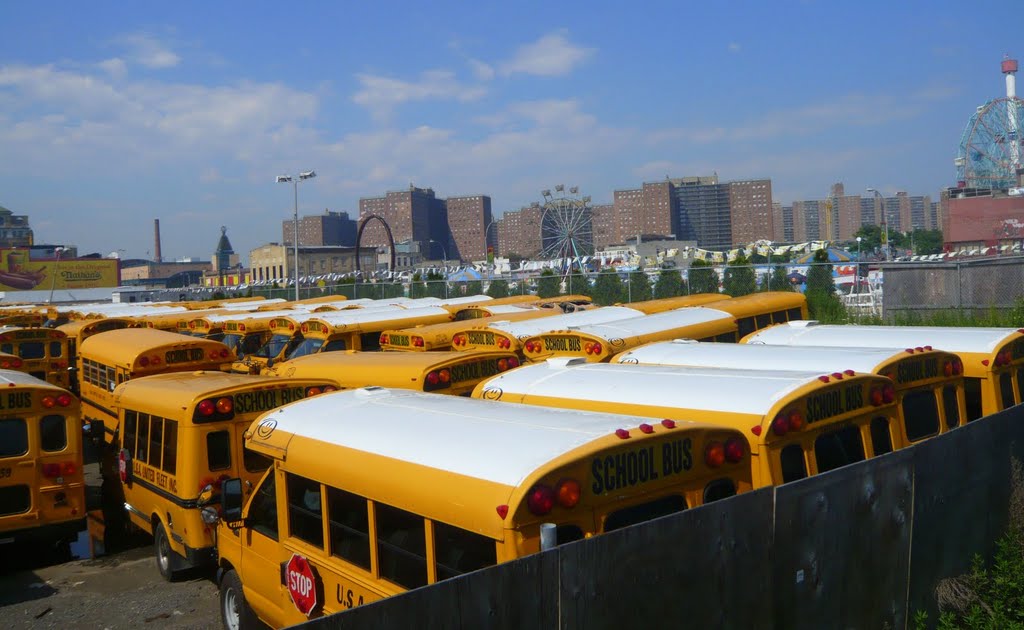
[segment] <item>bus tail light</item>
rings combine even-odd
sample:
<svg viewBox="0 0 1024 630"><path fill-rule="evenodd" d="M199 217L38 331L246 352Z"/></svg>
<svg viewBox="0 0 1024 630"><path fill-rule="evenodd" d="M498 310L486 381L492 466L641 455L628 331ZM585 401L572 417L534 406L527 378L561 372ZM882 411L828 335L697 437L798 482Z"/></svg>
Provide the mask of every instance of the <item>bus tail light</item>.
<svg viewBox="0 0 1024 630"><path fill-rule="evenodd" d="M774 434L778 436L784 436L790 429L788 417L783 413L781 413L776 416L771 425L771 428Z"/></svg>
<svg viewBox="0 0 1024 630"><path fill-rule="evenodd" d="M152 356L154 357L150 357L150 364L155 367L160 365L162 361L159 356Z"/></svg>
<svg viewBox="0 0 1024 630"><path fill-rule="evenodd" d="M440 370L434 370L428 373L425 378L424 387L424 391L430 391L450 386L450 371L445 369ZM441 372L446 372L447 374L443 377Z"/></svg>
<svg viewBox="0 0 1024 630"><path fill-rule="evenodd" d="M581 497L582 491L581 485L576 479L562 479L556 486L556 491L555 491L557 502L561 507L567 508L571 508L578 504Z"/></svg>
<svg viewBox="0 0 1024 630"><path fill-rule="evenodd" d="M238 324L238 331L241 332L245 332L246 328L244 324Z"/></svg>
<svg viewBox="0 0 1024 630"><path fill-rule="evenodd" d="M509 339L504 337L498 338L497 345L503 349L507 349L511 347L511 343Z"/></svg>
<svg viewBox="0 0 1024 630"><path fill-rule="evenodd" d="M961 375L963 372L963 362L958 357L953 359L953 375Z"/></svg>
<svg viewBox="0 0 1024 630"><path fill-rule="evenodd" d="M306 391L306 396L311 397L319 394L323 391L318 387L309 387Z"/></svg>
<svg viewBox="0 0 1024 630"><path fill-rule="evenodd" d="M222 359L226 359L229 355L229 351L226 349L221 349L219 352L219 357Z"/></svg>
<svg viewBox="0 0 1024 630"><path fill-rule="evenodd" d="M139 362L140 366L144 367L148 367L149 363L149 357L145 356L143 356L139 358Z"/></svg>
<svg viewBox="0 0 1024 630"><path fill-rule="evenodd" d="M527 496L527 506L530 512L537 516L542 516L548 514L554 506L556 500L555 491L549 486L542 484L536 484L530 491Z"/></svg>
<svg viewBox="0 0 1024 630"><path fill-rule="evenodd" d="M451 380L451 375L450 370L446 368L442 368L438 373L440 382L445 385L450 384Z"/></svg>
<svg viewBox="0 0 1024 630"><path fill-rule="evenodd" d="M60 464L52 463L42 464L42 475L47 478L55 478L60 476L60 472L61 468Z"/></svg>
<svg viewBox="0 0 1024 630"><path fill-rule="evenodd" d="M44 477L52 479L58 479L73 475L77 472L77 467L75 463L71 461L57 463L42 464L41 471Z"/></svg>
<svg viewBox="0 0 1024 630"><path fill-rule="evenodd" d="M74 475L77 471L77 467L75 463L71 461L67 461L62 463L60 467L61 472L64 477Z"/></svg>
<svg viewBox="0 0 1024 630"><path fill-rule="evenodd" d="M216 407L214 401L210 399L206 399L197 404L196 411L202 416L211 416L214 414Z"/></svg>
<svg viewBox="0 0 1024 630"><path fill-rule="evenodd" d="M882 388L881 386L871 387L869 395L870 402L872 406L880 406L883 402L884 398Z"/></svg>
<svg viewBox="0 0 1024 630"><path fill-rule="evenodd" d="M503 358L497 360L497 371L502 372L507 371L508 367L508 361Z"/></svg>
<svg viewBox="0 0 1024 630"><path fill-rule="evenodd" d="M70 394L64 393L56 396L56 401L57 405L61 407L65 407L69 406L72 402L72 398Z"/></svg>
<svg viewBox="0 0 1024 630"><path fill-rule="evenodd" d="M228 414L232 413L233 409L233 399L229 397L223 397L216 400L215 407L217 412L223 414Z"/></svg>
<svg viewBox="0 0 1024 630"><path fill-rule="evenodd" d="M46 408L52 408L56 405L56 401L55 397L51 396L44 396L41 400L42 406Z"/></svg>
<svg viewBox="0 0 1024 630"><path fill-rule="evenodd" d="M746 447L742 440L738 438L731 438L725 442L724 451L725 459L730 463L736 463L741 462L746 453Z"/></svg>
<svg viewBox="0 0 1024 630"><path fill-rule="evenodd" d="M725 462L726 458L725 447L721 442L716 441L712 441L705 447L705 462L709 467L714 468L720 467Z"/></svg>
<svg viewBox="0 0 1024 630"><path fill-rule="evenodd" d="M946 361L943 365L943 372L946 377L949 377L953 375L953 361Z"/></svg>
<svg viewBox="0 0 1024 630"><path fill-rule="evenodd" d="M583 347L585 353L589 355L592 354L593 349L594 345L593 342L587 342Z"/></svg>
<svg viewBox="0 0 1024 630"><path fill-rule="evenodd" d="M7 369L14 369L21 368L23 364L22 360L19 358L13 358L0 361L0 368Z"/></svg>
<svg viewBox="0 0 1024 630"><path fill-rule="evenodd" d="M452 340L452 346L461 346L466 344L467 337L462 334L456 334Z"/></svg>
<svg viewBox="0 0 1024 630"><path fill-rule="evenodd" d="M507 359L508 368L510 369L514 368L519 367L520 364L518 358L514 357L511 357Z"/></svg>
<svg viewBox="0 0 1024 630"><path fill-rule="evenodd" d="M789 430L794 431L801 430L804 426L804 419L799 410L792 410L788 417L788 422Z"/></svg>
<svg viewBox="0 0 1024 630"><path fill-rule="evenodd" d="M304 323L300 325L300 331L305 335L308 331L308 325Z"/></svg>
<svg viewBox="0 0 1024 630"><path fill-rule="evenodd" d="M603 349L603 347L601 343L597 342L595 342L592 347L592 352L594 355L598 355L602 353Z"/></svg>
<svg viewBox="0 0 1024 630"><path fill-rule="evenodd" d="M381 334L379 341L380 345L388 345L390 342L390 336L387 334Z"/></svg>
<svg viewBox="0 0 1024 630"><path fill-rule="evenodd" d="M327 385L322 388L322 392L327 393L337 391L338 388L334 386L330 385Z"/></svg>
<svg viewBox="0 0 1024 630"><path fill-rule="evenodd" d="M893 384L887 382L882 388L882 395L884 403L888 404L893 402L895 399L895 388Z"/></svg>
<svg viewBox="0 0 1024 630"><path fill-rule="evenodd" d="M424 339L421 337L417 336L413 336L412 339L412 345L415 347L420 347L420 348L424 347Z"/></svg>

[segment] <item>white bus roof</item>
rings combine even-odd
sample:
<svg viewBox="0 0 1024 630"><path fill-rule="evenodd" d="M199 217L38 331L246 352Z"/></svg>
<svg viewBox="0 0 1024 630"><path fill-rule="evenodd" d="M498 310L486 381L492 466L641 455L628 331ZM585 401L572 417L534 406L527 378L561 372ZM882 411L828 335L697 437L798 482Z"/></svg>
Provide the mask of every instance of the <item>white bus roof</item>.
<svg viewBox="0 0 1024 630"><path fill-rule="evenodd" d="M686 339L649 344L624 352L613 359L612 363L688 366L741 369L792 371L816 371L820 373L832 373L849 369L857 372L874 373L881 365L894 359L912 357L904 349L818 346L797 347L754 344L704 343Z"/></svg>
<svg viewBox="0 0 1024 630"><path fill-rule="evenodd" d="M648 420L630 416L533 407L403 390L372 387L324 394L288 405L262 417L277 422L275 430L323 442L514 487L543 465L589 442L613 434L618 429L636 426Z"/></svg>
<svg viewBox="0 0 1024 630"><path fill-rule="evenodd" d="M471 305L471 307L476 309L485 310L493 316L494 315L521 313L525 311L529 311L542 310L538 307L530 304L503 304L489 305L485 303ZM471 310L469 307L465 310Z"/></svg>
<svg viewBox="0 0 1024 630"><path fill-rule="evenodd" d="M685 307L655 314L603 323L587 325L572 325L563 329L577 333L590 335L604 339L633 337L660 332L685 326L718 321L734 322L735 316L728 313L714 309L699 307Z"/></svg>
<svg viewBox="0 0 1024 630"><path fill-rule="evenodd" d="M439 305L452 306L467 304L475 304L486 305L486 303L493 300L492 297L485 295L478 294L476 295L464 296L442 299Z"/></svg>
<svg viewBox="0 0 1024 630"><path fill-rule="evenodd" d="M384 308L358 309L346 311L335 311L316 313L310 318L304 319L317 319L333 326L347 325L431 316L451 316L450 312L440 307L434 306L427 306L414 308Z"/></svg>
<svg viewBox="0 0 1024 630"><path fill-rule="evenodd" d="M520 340L536 335L558 330L563 330L573 326L582 326L646 316L643 312L631 308L618 306L609 306L595 309L580 311L547 317L516 322L499 321L490 324L486 327L509 334ZM466 320L468 324L472 324L472 320Z"/></svg>
<svg viewBox="0 0 1024 630"><path fill-rule="evenodd" d="M611 403L622 403L685 409L689 408L765 416L776 402L799 388L816 381L823 372L817 371L783 372L666 366L587 363L581 358L557 358L511 370L483 382L478 389L543 397L578 399Z"/></svg>
<svg viewBox="0 0 1024 630"><path fill-rule="evenodd" d="M29 386L46 387L54 390L57 392L65 392L66 390L35 377L27 373L15 370L0 369L0 386Z"/></svg>
<svg viewBox="0 0 1024 630"><path fill-rule="evenodd" d="M991 353L1009 341L1012 336L1018 333L1017 329L1003 328L892 326L823 325L813 321L795 321L767 328L746 337L744 342L751 344L818 346L877 347L903 348L928 346L952 352L968 352Z"/></svg>

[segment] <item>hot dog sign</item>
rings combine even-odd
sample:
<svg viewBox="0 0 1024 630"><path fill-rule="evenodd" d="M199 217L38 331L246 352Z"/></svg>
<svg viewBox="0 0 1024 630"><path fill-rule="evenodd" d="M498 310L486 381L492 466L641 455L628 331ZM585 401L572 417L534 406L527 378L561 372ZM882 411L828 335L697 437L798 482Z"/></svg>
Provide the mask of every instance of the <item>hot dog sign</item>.
<svg viewBox="0 0 1024 630"><path fill-rule="evenodd" d="M87 259L65 258L53 254L52 250L45 251L46 256L38 257L39 251L25 248L0 248L0 291L13 291L113 287L119 286L119 261L115 259Z"/></svg>

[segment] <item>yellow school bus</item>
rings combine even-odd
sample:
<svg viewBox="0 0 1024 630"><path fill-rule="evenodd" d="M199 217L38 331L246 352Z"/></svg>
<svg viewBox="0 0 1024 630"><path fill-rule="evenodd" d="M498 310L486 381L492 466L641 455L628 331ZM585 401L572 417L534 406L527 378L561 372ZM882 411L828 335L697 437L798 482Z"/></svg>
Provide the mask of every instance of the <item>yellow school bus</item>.
<svg viewBox="0 0 1024 630"><path fill-rule="evenodd" d="M68 357L69 364L72 368L69 379L70 383L69 389L77 395L79 394L78 371L79 367L78 356L78 349L84 340L95 334L112 330L116 330L135 326L135 322L128 318L103 318L105 319L77 320L60 325L56 329L66 335L68 342Z"/></svg>
<svg viewBox="0 0 1024 630"><path fill-rule="evenodd" d="M1020 403L1024 400L1021 389L1024 383L1024 329L999 328L894 326L821 325L814 321L800 321L772 327L743 338L743 343L778 345L819 345L849 347L884 347L900 349L928 350L935 348L956 354L962 361L965 381L966 415L968 421L992 414Z"/></svg>
<svg viewBox="0 0 1024 630"><path fill-rule="evenodd" d="M50 542L74 540L78 531L85 528L86 505L79 401L67 391L22 372L0 369L1 402L0 409L0 553L5 553L3 544L35 540Z"/></svg>
<svg viewBox="0 0 1024 630"><path fill-rule="evenodd" d="M754 332L776 324L797 320L806 320L808 316L807 298L801 293L783 291L779 292L769 291L707 303L706 306L731 313L736 319L740 339Z"/></svg>
<svg viewBox="0 0 1024 630"><path fill-rule="evenodd" d="M259 414L289 403L336 388L330 381L283 379L208 371L162 374L124 382L115 389L112 403L123 431L119 441L118 468L126 513L133 524L153 536L157 568L165 579L171 580L188 568L212 563L215 544L212 530L201 518L200 508L213 497L199 497L208 486L207 494L215 494L223 478L240 477L251 485L263 475L270 463L265 457L244 448L242 434Z"/></svg>
<svg viewBox="0 0 1024 630"><path fill-rule="evenodd" d="M192 372L200 370L218 370L230 360L230 352L224 344L211 340L192 338L175 333L145 328L126 328L92 335L81 344L79 355L79 387L81 392L83 421L93 439L115 445L119 426L118 416L114 408L114 391L116 386L131 379L170 372Z"/></svg>
<svg viewBox="0 0 1024 630"><path fill-rule="evenodd" d="M504 321L500 320L481 325L471 320L466 321L464 329L453 334L452 339L452 348L459 351L504 350L521 353L523 341L530 337L554 330L560 330L575 326L582 326L609 322L644 316L643 312L620 306L610 306L568 313L557 313L553 316L545 318L525 321Z"/></svg>
<svg viewBox="0 0 1024 630"><path fill-rule="evenodd" d="M25 372L24 367L24 363L21 358L15 355L3 352L0 352L0 369L5 370L12 370Z"/></svg>
<svg viewBox="0 0 1024 630"><path fill-rule="evenodd" d="M146 315L133 317L138 326L152 328L182 334L191 334L191 328L189 324L194 320L206 316L212 316L224 314L233 314L237 317L238 311L223 309L197 309L178 313L170 313L155 315Z"/></svg>
<svg viewBox="0 0 1024 630"><path fill-rule="evenodd" d="M589 308L592 303L592 298L582 295L562 295L551 298L539 298L533 295L522 295L494 299L488 302L467 305L455 312L454 320L459 321L498 316L504 313L511 312L508 307L552 309L558 312L572 312Z"/></svg>
<svg viewBox="0 0 1024 630"><path fill-rule="evenodd" d="M33 312L31 313L7 314L0 316L0 326L10 326L31 328L32 327L42 327L46 319L45 313L39 312Z"/></svg>
<svg viewBox="0 0 1024 630"><path fill-rule="evenodd" d="M570 329L559 329L530 337L523 341L523 351L525 359L535 362L558 356L580 357L590 362L607 362L616 354L641 345L680 337L721 342L736 342L737 327L733 315L717 309L694 306L660 312L656 314L592 325L575 326Z"/></svg>
<svg viewBox="0 0 1024 630"><path fill-rule="evenodd" d="M399 308L363 309L331 313L317 313L308 318L282 320L280 325L287 324L290 330L298 330L294 341L278 359L274 359L271 363L289 361L306 355L344 350L374 351L381 349L380 338L383 331L394 328L405 328L418 325L428 325L451 321L451 313L443 307L428 306L407 309Z"/></svg>
<svg viewBox="0 0 1024 630"><path fill-rule="evenodd" d="M848 376L855 372L876 374L890 379L893 383L899 422L896 429L903 432L899 442L912 444L955 428L966 422L963 363L955 354L929 349L852 348L813 346L800 347L751 344L720 344L681 339L638 347L614 357L612 363L760 370L765 371L803 371L812 370L835 376Z"/></svg>
<svg viewBox="0 0 1024 630"><path fill-rule="evenodd" d="M491 352L465 353L441 351L428 353L395 353L339 351L304 356L264 369L264 374L288 378L318 378L329 379L342 389L352 389L368 386L382 386L443 394L468 396L480 381L521 365L518 356L509 352Z"/></svg>
<svg viewBox="0 0 1024 630"><path fill-rule="evenodd" d="M797 480L904 447L901 432L893 428L898 416L893 383L889 379L871 374L831 375L818 372L778 372L666 366L590 363L572 357L524 366L479 384L472 396L513 403L594 410L676 420L688 419L736 429L748 439L752 454L754 486L761 487Z"/></svg>
<svg viewBox="0 0 1024 630"><path fill-rule="evenodd" d="M702 293L689 295L655 299L621 304L648 314L655 314L685 307L705 305L714 302L718 302L730 298L728 294L714 293Z"/></svg>
<svg viewBox="0 0 1024 630"><path fill-rule="evenodd" d="M380 334L380 349L387 351L429 351L448 350L452 348L452 339L455 333L466 330L467 326L466 320L462 320L402 329L389 329ZM472 326L484 326L492 322L503 321L511 322L548 317L559 314L561 310L553 309L507 305L488 308L492 316L472 319Z"/></svg>
<svg viewBox="0 0 1024 630"><path fill-rule="evenodd" d="M72 383L68 368L73 365L70 361L70 354L68 338L64 332L50 328L28 328L6 327L0 329L0 351L17 356L23 360L21 370L64 389L70 389Z"/></svg>
<svg viewBox="0 0 1024 630"><path fill-rule="evenodd" d="M560 544L603 533L733 495L750 489L749 454L739 431L690 422L650 421L636 417L536 408L376 387L324 394L262 415L245 434L247 447L274 460L243 508L242 480L230 479L222 483L223 520L217 530L222 619L226 628L246 627L257 618L272 627L293 625L536 552Z"/></svg>

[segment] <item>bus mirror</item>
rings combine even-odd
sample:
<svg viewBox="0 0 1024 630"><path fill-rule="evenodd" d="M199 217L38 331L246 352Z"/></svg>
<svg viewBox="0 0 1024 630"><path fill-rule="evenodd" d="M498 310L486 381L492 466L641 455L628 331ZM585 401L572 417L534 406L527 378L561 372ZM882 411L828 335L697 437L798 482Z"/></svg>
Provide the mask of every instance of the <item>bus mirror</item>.
<svg viewBox="0 0 1024 630"><path fill-rule="evenodd" d="M274 362L274 358L270 356L267 360L266 366L265 367L269 368L273 366Z"/></svg>
<svg viewBox="0 0 1024 630"><path fill-rule="evenodd" d="M237 529L243 526L242 515L242 481L238 478L223 480L221 487L221 498L224 520L233 529Z"/></svg>
<svg viewBox="0 0 1024 630"><path fill-rule="evenodd" d="M214 490L212 484L208 484L202 488L199 495L197 499L197 504L200 506L204 506L209 504L213 499L213 494Z"/></svg>

